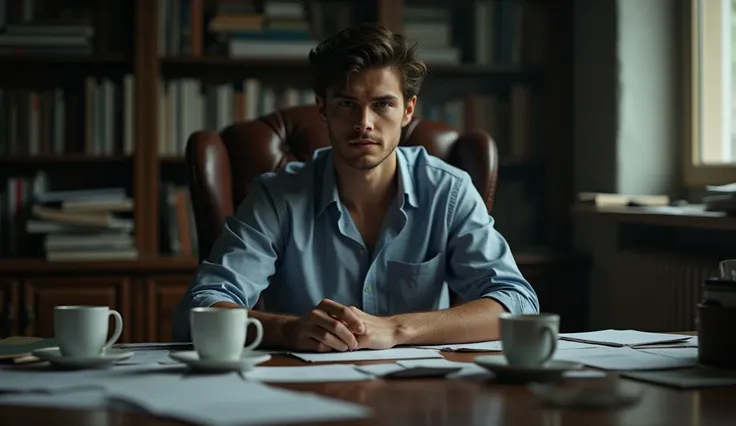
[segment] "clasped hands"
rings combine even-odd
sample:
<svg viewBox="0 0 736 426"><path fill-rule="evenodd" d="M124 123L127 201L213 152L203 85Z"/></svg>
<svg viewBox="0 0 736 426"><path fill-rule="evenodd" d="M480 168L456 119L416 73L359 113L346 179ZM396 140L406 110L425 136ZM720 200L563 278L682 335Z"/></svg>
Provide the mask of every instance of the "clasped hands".
<svg viewBox="0 0 736 426"><path fill-rule="evenodd" d="M329 299L324 299L307 315L293 320L285 324L284 335L290 346L298 350L323 352L340 351L348 351L360 349L387 349L396 345L397 325L391 317L379 317L367 314L354 306L346 306Z"/></svg>

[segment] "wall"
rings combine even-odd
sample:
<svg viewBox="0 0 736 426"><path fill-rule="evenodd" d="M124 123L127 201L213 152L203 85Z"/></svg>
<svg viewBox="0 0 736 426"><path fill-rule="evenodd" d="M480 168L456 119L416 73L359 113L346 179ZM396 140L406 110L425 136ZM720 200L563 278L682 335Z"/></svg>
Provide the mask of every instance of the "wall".
<svg viewBox="0 0 736 426"><path fill-rule="evenodd" d="M669 0L596 0L575 2L575 91L574 106L575 191L635 193L664 193L677 196L680 149L678 141L680 104L678 92L681 63L679 52L678 2ZM618 311L610 302L617 288L613 279L614 263L618 243L616 230L613 225L573 217L576 249L592 254L588 312L589 327L593 329L615 327Z"/></svg>

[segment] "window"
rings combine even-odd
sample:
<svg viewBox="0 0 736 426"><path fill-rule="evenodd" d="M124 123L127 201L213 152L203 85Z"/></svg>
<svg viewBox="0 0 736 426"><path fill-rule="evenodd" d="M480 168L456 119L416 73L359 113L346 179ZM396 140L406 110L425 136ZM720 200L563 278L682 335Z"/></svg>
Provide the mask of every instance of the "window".
<svg viewBox="0 0 736 426"><path fill-rule="evenodd" d="M685 146L685 184L695 187L711 184L736 182L736 0L691 0L683 3L687 5L685 24L686 46L686 75L687 93L685 105L687 109L685 134L689 141Z"/></svg>

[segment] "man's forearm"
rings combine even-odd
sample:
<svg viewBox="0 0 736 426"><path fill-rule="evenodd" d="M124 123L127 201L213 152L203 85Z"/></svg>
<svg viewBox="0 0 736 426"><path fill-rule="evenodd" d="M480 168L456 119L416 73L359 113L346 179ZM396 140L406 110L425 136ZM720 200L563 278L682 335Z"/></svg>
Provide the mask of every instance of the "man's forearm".
<svg viewBox="0 0 736 426"><path fill-rule="evenodd" d="M286 325L289 323L298 319L298 317L293 316L267 313L253 310L249 310L248 316L259 320L263 326L263 339L260 346L271 348L288 348L289 343L285 333ZM236 309L243 309L243 307L231 302L217 302L212 307L218 307ZM247 343L251 342L255 336L255 333L249 331L247 334L248 338Z"/></svg>
<svg viewBox="0 0 736 426"><path fill-rule="evenodd" d="M483 298L444 310L397 315L390 318L396 323L396 345L447 344L495 340L500 338L499 323L499 315L505 311L504 307L498 301L488 298Z"/></svg>

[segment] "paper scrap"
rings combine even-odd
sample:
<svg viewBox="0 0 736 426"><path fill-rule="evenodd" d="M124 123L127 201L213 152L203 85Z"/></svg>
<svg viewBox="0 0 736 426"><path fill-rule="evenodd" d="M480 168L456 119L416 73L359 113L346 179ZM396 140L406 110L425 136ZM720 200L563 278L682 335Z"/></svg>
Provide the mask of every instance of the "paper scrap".
<svg viewBox="0 0 736 426"><path fill-rule="evenodd" d="M383 363L379 364L359 365L354 366L355 369L364 373L374 376L379 377L405 369L406 368L396 363Z"/></svg>
<svg viewBox="0 0 736 426"><path fill-rule="evenodd" d="M0 405L8 405L44 407L50 407L68 409L95 409L107 407L107 400L104 394L101 390L89 390L88 389L64 392L48 393L17 393L0 395Z"/></svg>
<svg viewBox="0 0 736 426"><path fill-rule="evenodd" d="M250 381L273 382L331 382L372 380L373 376L364 372L355 369L353 365L347 364L333 364L331 365L287 366L283 366L267 367L269 366L257 367L244 373L245 379Z"/></svg>
<svg viewBox="0 0 736 426"><path fill-rule="evenodd" d="M625 346L647 345L659 343L669 343L690 340L693 336L677 334L661 333L655 333L632 330L619 330L609 329L597 331L576 333L566 333L560 334L560 339L588 343L620 347Z"/></svg>
<svg viewBox="0 0 736 426"><path fill-rule="evenodd" d="M328 362L351 361L394 359L436 358L444 358L441 354L434 350L421 348L392 348L394 349L376 350L363 350L343 352L315 353L297 353L293 352L290 354L307 362Z"/></svg>
<svg viewBox="0 0 736 426"><path fill-rule="evenodd" d="M174 361L169 358L170 350L135 350L132 357L126 359L118 362L117 365L133 365L150 364L169 363L169 361Z"/></svg>

